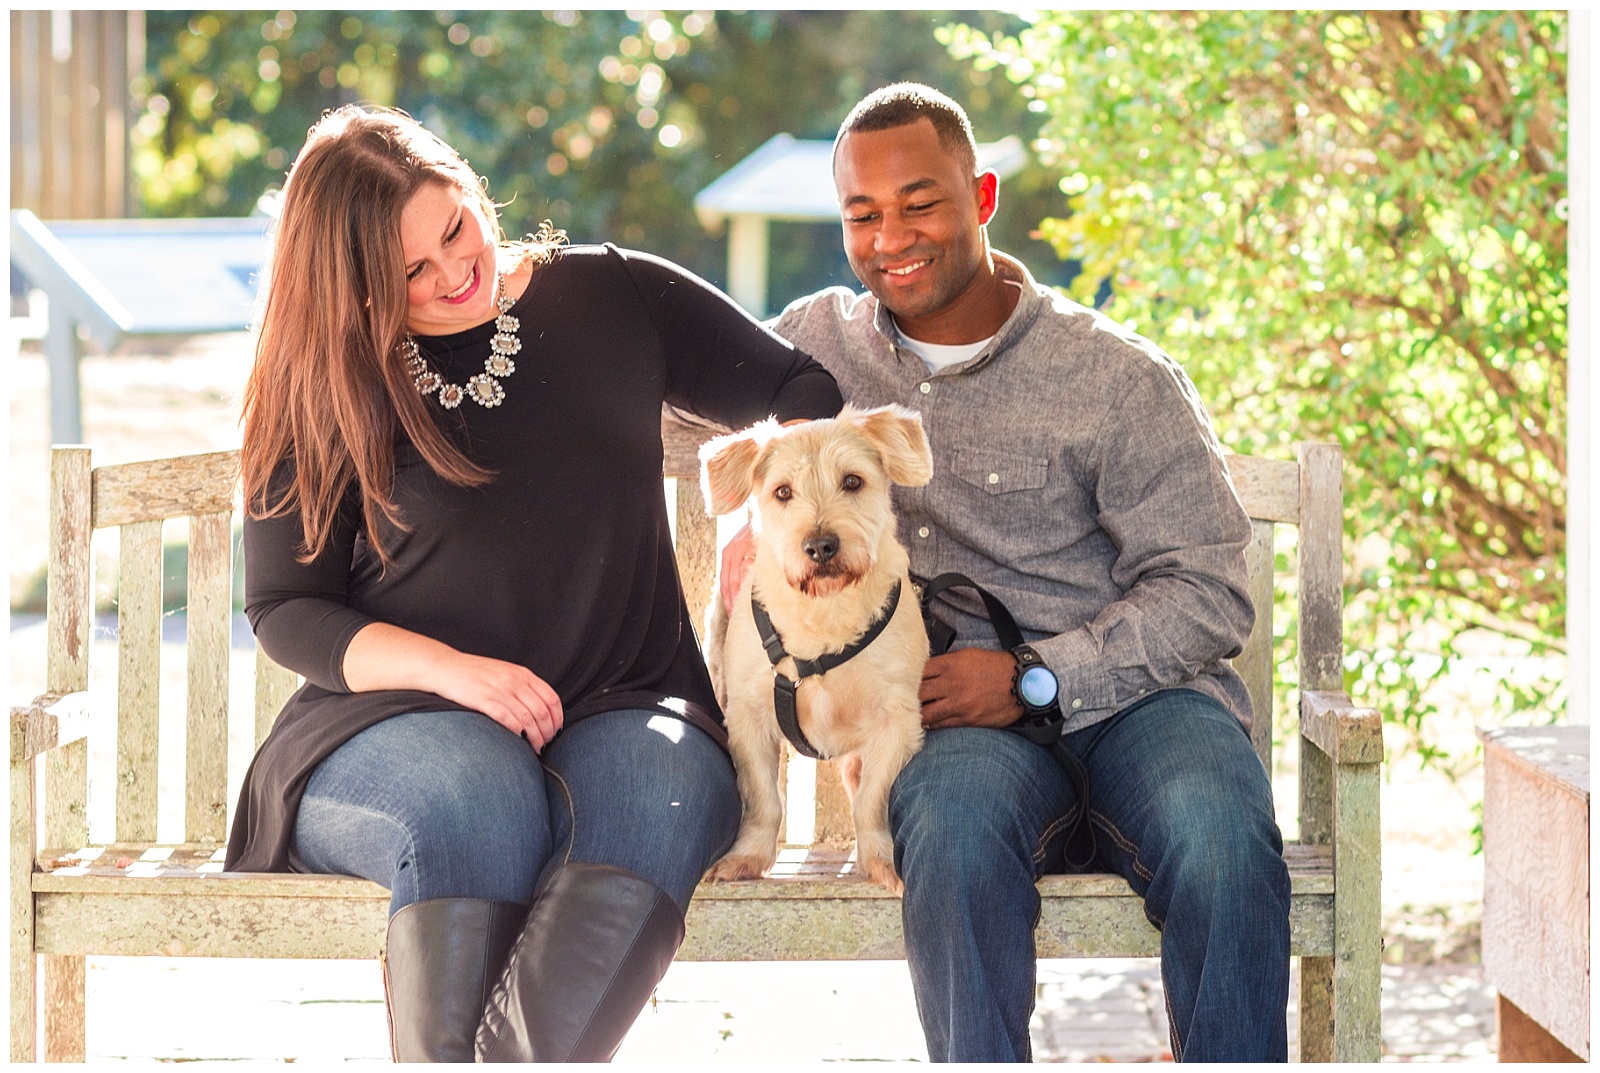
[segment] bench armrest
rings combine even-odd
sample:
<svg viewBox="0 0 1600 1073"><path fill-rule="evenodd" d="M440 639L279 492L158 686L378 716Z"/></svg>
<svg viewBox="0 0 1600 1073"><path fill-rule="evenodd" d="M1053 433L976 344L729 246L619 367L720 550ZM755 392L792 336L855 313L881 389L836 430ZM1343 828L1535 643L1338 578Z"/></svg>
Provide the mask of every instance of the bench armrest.
<svg viewBox="0 0 1600 1073"><path fill-rule="evenodd" d="M1381 715L1374 709L1354 707L1349 695L1342 691L1307 691L1301 694L1301 734L1337 764L1381 763L1384 758Z"/></svg>
<svg viewBox="0 0 1600 1073"><path fill-rule="evenodd" d="M24 762L57 748L87 737L91 712L90 695L86 691L62 694L42 694L28 704L11 708L11 760L13 764Z"/></svg>

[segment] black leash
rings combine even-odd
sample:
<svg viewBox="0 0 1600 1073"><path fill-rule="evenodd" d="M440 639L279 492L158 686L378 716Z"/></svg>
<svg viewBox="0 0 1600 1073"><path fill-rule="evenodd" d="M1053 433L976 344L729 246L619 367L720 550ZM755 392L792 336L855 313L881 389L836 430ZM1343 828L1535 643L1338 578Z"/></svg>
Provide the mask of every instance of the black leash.
<svg viewBox="0 0 1600 1073"><path fill-rule="evenodd" d="M752 586L752 610L763 646L774 667L774 693L776 714L780 729L791 744L803 755L813 759L826 759L806 738L799 724L797 705L797 689L801 679L824 673L846 662L865 649L882 633L897 608L901 593L901 583L897 579L888 598L886 607L858 640L837 653L826 653L813 661L794 657L798 678L789 679L777 671L778 664L789 655L775 626Z"/></svg>
<svg viewBox="0 0 1600 1073"><path fill-rule="evenodd" d="M1010 725L1006 729L1048 749L1067 775L1078 804L1078 811L1068 826L1065 838L1064 856L1067 866L1074 871L1085 871L1092 864L1096 851L1094 831L1089 819L1088 771L1082 761L1067 747L1062 738L1065 719L1058 702L1042 716ZM970 588L980 596L1002 647L1008 651L1026 643L1009 610L997 597L964 575L948 571L932 579L921 590L920 605L933 654L945 654L955 639L956 631L930 612L934 598L952 588Z"/></svg>

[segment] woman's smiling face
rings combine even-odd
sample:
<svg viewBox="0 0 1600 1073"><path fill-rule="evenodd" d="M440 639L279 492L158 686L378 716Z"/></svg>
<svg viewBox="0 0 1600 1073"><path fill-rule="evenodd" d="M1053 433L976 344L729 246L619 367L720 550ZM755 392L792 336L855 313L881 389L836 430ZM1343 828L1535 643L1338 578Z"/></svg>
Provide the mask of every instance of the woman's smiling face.
<svg viewBox="0 0 1600 1073"><path fill-rule="evenodd" d="M407 278L408 328L417 335L449 335L490 321L497 313L495 302L496 245L490 224L484 217L478 201L453 183L427 182L416 191L401 211L400 234Z"/></svg>

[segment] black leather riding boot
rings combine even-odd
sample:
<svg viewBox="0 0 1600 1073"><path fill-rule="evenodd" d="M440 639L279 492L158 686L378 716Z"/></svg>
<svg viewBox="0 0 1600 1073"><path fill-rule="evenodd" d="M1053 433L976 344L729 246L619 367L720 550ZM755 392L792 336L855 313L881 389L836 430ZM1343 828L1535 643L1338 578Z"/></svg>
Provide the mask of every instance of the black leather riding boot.
<svg viewBox="0 0 1600 1073"><path fill-rule="evenodd" d="M498 979L528 911L522 904L479 899L453 898L416 902L402 908L389 921L384 962L385 991L390 1022L392 1053L397 1062L472 1062L475 1036L489 993Z"/></svg>
<svg viewBox="0 0 1600 1073"><path fill-rule="evenodd" d="M477 1037L477 1060L483 1062L528 1062L607 1061L613 1056L685 937L683 917L670 896L639 876L616 866L570 863L556 871L538 897L488 1003Z"/></svg>

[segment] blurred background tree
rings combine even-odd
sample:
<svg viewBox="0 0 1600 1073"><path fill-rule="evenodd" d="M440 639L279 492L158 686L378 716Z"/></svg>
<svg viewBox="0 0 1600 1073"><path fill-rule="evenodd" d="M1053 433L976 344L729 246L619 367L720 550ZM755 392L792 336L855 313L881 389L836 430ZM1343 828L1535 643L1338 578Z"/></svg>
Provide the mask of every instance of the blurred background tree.
<svg viewBox="0 0 1600 1073"><path fill-rule="evenodd" d="M935 28L959 19L989 32L1020 31L1021 20L993 12L849 11L811 12L516 11L470 12L395 11L151 12L146 16L148 71L137 91L144 109L136 124L134 164L147 215L237 215L249 212L264 191L280 186L307 129L324 109L354 100L404 108L461 151L504 203L507 231L524 234L548 217L578 242L611 241L661 254L725 285L726 241L706 235L693 214L693 196L776 133L830 139L848 108L871 88L907 77L935 85L968 104L980 140L1016 133L1030 140L1044 119L1019 87L951 57L934 38ZM826 284L853 283L836 226L773 224L770 288L773 308ZM1062 283L1072 275L1030 231L1060 204L1053 177L1033 164L1007 183L1005 211L993 231L997 243L1046 266L1048 278Z"/></svg>
<svg viewBox="0 0 1600 1073"><path fill-rule="evenodd" d="M1565 13L1530 12L1208 12L1051 12L1014 34L973 25L940 34L975 70L1002 72L1049 116L1034 146L1071 206L1041 226L1060 254L1084 266L1071 291L1086 302L1109 280L1108 312L1159 341L1191 374L1234 450L1279 453L1294 439L1336 440L1346 452L1347 635L1359 651L1346 674L1353 694L1417 730L1434 708L1429 683L1486 650L1557 658L1530 662L1547 673L1501 678L1496 708L1548 720L1564 709L1567 227Z"/></svg>

